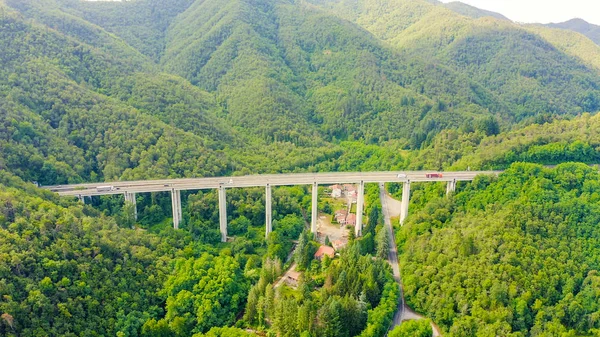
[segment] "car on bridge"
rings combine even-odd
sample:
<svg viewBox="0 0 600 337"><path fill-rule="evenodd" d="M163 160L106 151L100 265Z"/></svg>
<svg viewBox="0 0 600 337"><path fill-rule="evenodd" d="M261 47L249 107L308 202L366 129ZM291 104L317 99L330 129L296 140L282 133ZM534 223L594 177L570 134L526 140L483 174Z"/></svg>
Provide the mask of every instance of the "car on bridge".
<svg viewBox="0 0 600 337"><path fill-rule="evenodd" d="M427 173L426 176L426 178L441 178L443 177L442 173Z"/></svg>

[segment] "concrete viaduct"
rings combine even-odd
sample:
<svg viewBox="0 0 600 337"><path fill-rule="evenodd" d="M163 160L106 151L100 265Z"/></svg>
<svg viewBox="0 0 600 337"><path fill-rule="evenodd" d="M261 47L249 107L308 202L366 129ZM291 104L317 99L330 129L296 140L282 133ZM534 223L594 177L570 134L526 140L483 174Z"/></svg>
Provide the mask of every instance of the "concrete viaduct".
<svg viewBox="0 0 600 337"><path fill-rule="evenodd" d="M277 186L312 185L311 231L316 234L318 210L317 206L319 185L346 183L358 185L355 235L361 236L364 204L364 183L378 183L395 182L403 184L403 188L400 219L401 224L408 214L410 193L410 186L412 182L447 182L447 195L455 190L457 181L471 181L478 175L497 175L501 171L471 171L449 172L407 171L396 171L394 172L354 172L279 174L224 177L174 179L111 182L86 184L50 186L42 187L60 195L78 197L83 203L85 197L105 195L123 194L126 201L136 204L136 193L165 192L171 192L174 228L178 229L182 216L181 197L179 193L183 190L195 190L218 189L221 240L225 243L227 235L226 188L264 187L266 195L266 236L272 231L271 188Z"/></svg>

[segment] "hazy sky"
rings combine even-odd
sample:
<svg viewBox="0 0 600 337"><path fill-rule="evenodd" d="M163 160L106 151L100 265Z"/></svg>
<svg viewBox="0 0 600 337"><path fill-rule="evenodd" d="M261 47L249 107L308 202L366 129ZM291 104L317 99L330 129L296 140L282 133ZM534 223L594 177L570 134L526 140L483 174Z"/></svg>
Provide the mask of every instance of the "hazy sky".
<svg viewBox="0 0 600 337"><path fill-rule="evenodd" d="M530 23L537 23L562 22L574 18L581 18L591 23L600 25L600 0L460 0L463 2L476 7L497 12L505 16L514 21ZM443 2L449 2L453 0L440 0Z"/></svg>

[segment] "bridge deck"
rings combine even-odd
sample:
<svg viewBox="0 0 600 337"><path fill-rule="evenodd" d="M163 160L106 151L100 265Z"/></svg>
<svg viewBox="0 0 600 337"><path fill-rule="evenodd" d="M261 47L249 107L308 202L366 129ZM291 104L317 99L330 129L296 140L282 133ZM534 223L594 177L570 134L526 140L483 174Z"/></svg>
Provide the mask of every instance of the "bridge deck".
<svg viewBox="0 0 600 337"><path fill-rule="evenodd" d="M468 171L446 172L424 171L395 171L393 172L349 172L277 174L223 177L196 178L109 182L69 185L45 186L44 188L64 196L91 196L130 193L142 193L181 190L191 190L214 189L224 186L227 188L246 187L285 186L318 184L323 185L341 183L374 183L397 182L429 182L468 181L473 180L475 176L482 174L498 174L502 171ZM428 178L426 174L436 174L441 174L441 177ZM101 189L108 186L113 188L110 190Z"/></svg>

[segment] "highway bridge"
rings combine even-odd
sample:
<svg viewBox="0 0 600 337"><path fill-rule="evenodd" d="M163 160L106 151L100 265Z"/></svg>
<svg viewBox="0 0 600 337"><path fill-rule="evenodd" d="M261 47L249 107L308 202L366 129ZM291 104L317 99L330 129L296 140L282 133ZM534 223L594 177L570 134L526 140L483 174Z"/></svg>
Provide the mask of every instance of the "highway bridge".
<svg viewBox="0 0 600 337"><path fill-rule="evenodd" d="M42 187L63 196L70 196L77 197L84 203L86 197L105 195L123 194L126 201L136 204L136 193L171 192L174 228L178 229L182 216L181 200L180 191L217 189L219 197L220 230L222 242L227 240L226 188L264 187L266 195L266 236L272 231L271 188L276 186L312 185L311 232L317 232L317 207L318 195L317 191L319 185L343 184L357 184L357 216L355 228L355 234L360 237L362 229L362 219L364 204L364 183L383 183L392 182L403 183L403 189L400 221L403 222L408 213L411 182L447 182L447 193L451 193L455 190L457 181L471 181L478 175L497 175L502 171L467 171L447 172L425 171L389 171L387 172L350 172L275 174L221 177L127 181L66 185L48 186Z"/></svg>

